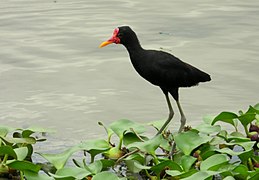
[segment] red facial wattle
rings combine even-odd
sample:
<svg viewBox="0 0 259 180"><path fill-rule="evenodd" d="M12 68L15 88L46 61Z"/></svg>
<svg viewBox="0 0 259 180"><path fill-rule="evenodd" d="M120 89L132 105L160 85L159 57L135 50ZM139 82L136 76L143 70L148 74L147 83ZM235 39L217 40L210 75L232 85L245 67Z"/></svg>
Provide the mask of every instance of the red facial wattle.
<svg viewBox="0 0 259 180"><path fill-rule="evenodd" d="M110 44L113 43L119 44L120 42L120 38L118 37L119 29L120 28L116 28L113 33L112 37L106 41L105 41L102 43L101 43L99 47L100 47L100 48Z"/></svg>

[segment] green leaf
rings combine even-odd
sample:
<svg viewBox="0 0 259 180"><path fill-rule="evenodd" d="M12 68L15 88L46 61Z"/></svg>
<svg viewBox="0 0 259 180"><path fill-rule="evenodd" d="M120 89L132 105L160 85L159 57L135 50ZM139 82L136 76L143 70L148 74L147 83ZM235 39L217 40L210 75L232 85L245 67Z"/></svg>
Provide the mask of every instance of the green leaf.
<svg viewBox="0 0 259 180"><path fill-rule="evenodd" d="M137 142L133 143L126 147L131 148L135 148L133 147L140 149L142 151L146 152L150 154L154 154L156 149L158 148L161 142L163 137L161 136L163 135L158 135L153 138L144 142Z"/></svg>
<svg viewBox="0 0 259 180"><path fill-rule="evenodd" d="M54 180L54 178L48 176L48 175L41 173L37 173L30 171L24 171L24 176L25 174L26 179L31 180Z"/></svg>
<svg viewBox="0 0 259 180"><path fill-rule="evenodd" d="M217 133L221 131L221 127L218 125L211 126L210 124L203 124L205 123L198 125L195 129L199 131L200 132L207 134Z"/></svg>
<svg viewBox="0 0 259 180"><path fill-rule="evenodd" d="M205 170L216 170L212 168L216 167L214 166L220 165L224 163L227 163L229 160L228 156L225 154L215 154L201 162L200 169L202 170L200 171Z"/></svg>
<svg viewBox="0 0 259 180"><path fill-rule="evenodd" d="M255 118L255 113L248 113L244 114L238 117L239 120L244 127L248 127L246 126L251 123Z"/></svg>
<svg viewBox="0 0 259 180"><path fill-rule="evenodd" d="M27 138L18 138L6 137L2 137L0 138L7 142L13 144L20 144L18 143L23 144L35 144L36 142L35 138L31 137Z"/></svg>
<svg viewBox="0 0 259 180"><path fill-rule="evenodd" d="M29 152L27 147L22 147L18 148L15 148L14 150L17 156L17 160L20 160L21 161L25 159L28 154L28 152Z"/></svg>
<svg viewBox="0 0 259 180"><path fill-rule="evenodd" d="M161 171L166 170L164 169L171 170L175 170L179 172L182 172L182 168L175 162L171 160L167 160L165 161L164 161L152 167L151 170L153 171L158 175L160 175Z"/></svg>
<svg viewBox="0 0 259 180"><path fill-rule="evenodd" d="M15 169L22 171L30 171L37 172L39 171L41 167L37 165L32 163L33 162L25 161L26 160L20 161L16 160L14 161L13 161L9 163L8 164L9 167Z"/></svg>
<svg viewBox="0 0 259 180"><path fill-rule="evenodd" d="M191 176L196 173L199 172L195 169L191 169L190 171L186 172L182 172L175 170L166 170L166 172L167 174L173 176L171 177L176 177L172 179L181 179Z"/></svg>
<svg viewBox="0 0 259 180"><path fill-rule="evenodd" d="M0 155L5 155L6 154L14 158L15 159L17 159L17 157L16 153L11 146L5 145L7 146L1 146L0 149Z"/></svg>
<svg viewBox="0 0 259 180"><path fill-rule="evenodd" d="M188 155L184 155L181 159L181 164L185 172L189 171L192 166L197 159L192 156Z"/></svg>
<svg viewBox="0 0 259 180"><path fill-rule="evenodd" d="M138 173L142 170L146 169L150 169L151 167L140 164L141 163L135 160L126 160L125 162L129 171L134 173Z"/></svg>
<svg viewBox="0 0 259 180"><path fill-rule="evenodd" d="M137 136L137 135L131 132L124 134L123 139L123 144L126 146L132 143L137 142L141 142L141 141ZM145 139L147 139L146 137Z"/></svg>
<svg viewBox="0 0 259 180"><path fill-rule="evenodd" d="M67 161L73 153L79 150L79 148L77 147L73 147L71 148L70 148L61 153L57 154L50 154L36 153L38 154L44 158L52 164L53 164L54 167L58 170L62 168L63 168Z"/></svg>
<svg viewBox="0 0 259 180"><path fill-rule="evenodd" d="M246 166L242 164L238 165L235 169L234 167L233 172L234 173L236 178L239 179L247 179L248 173L249 170L248 170L247 166Z"/></svg>
<svg viewBox="0 0 259 180"><path fill-rule="evenodd" d="M99 173L94 176L93 176L92 180L120 180L120 178L113 173L112 172L104 171L100 173Z"/></svg>
<svg viewBox="0 0 259 180"><path fill-rule="evenodd" d="M142 125L138 123L125 119L120 119L122 120L115 121L110 125L110 129L112 129L113 130L115 134L117 134L118 137L122 138L125 132L131 132L131 127L136 133L140 134L144 132L145 132L145 127Z"/></svg>
<svg viewBox="0 0 259 180"><path fill-rule="evenodd" d="M0 126L0 135L1 137L5 137L8 133L10 130L8 127L4 127Z"/></svg>
<svg viewBox="0 0 259 180"><path fill-rule="evenodd" d="M101 172L101 171L103 167L102 165L103 165L101 161L99 160L97 161L96 161L92 163L89 165L88 166L88 167L91 171L92 173L96 174L100 172Z"/></svg>
<svg viewBox="0 0 259 180"><path fill-rule="evenodd" d="M178 148L186 155L190 155L191 152L196 148L202 144L206 143L212 139L213 138L205 135L200 136L197 132L193 131L186 131L188 132L183 132L176 135L175 137L175 141Z"/></svg>
<svg viewBox="0 0 259 180"><path fill-rule="evenodd" d="M76 179L82 179L92 174L92 173L83 168L75 167L65 167L60 169L54 174L51 175L54 177L60 179L72 177Z"/></svg>
<svg viewBox="0 0 259 180"><path fill-rule="evenodd" d="M153 121L147 124L155 128L156 130L160 130L164 124L165 122L164 118L163 120Z"/></svg>
<svg viewBox="0 0 259 180"><path fill-rule="evenodd" d="M217 116L216 116L212 123L213 126L216 122L220 121L228 123L234 126L235 127L236 127L236 123L234 121L235 118L239 118L238 117L235 113L229 112L222 112Z"/></svg>
<svg viewBox="0 0 259 180"><path fill-rule="evenodd" d="M216 171L200 171L186 178L183 178L183 180L204 180L211 177L216 174L218 174L218 172Z"/></svg>
<svg viewBox="0 0 259 180"><path fill-rule="evenodd" d="M231 176L228 176L223 179L224 180L235 180L235 178Z"/></svg>

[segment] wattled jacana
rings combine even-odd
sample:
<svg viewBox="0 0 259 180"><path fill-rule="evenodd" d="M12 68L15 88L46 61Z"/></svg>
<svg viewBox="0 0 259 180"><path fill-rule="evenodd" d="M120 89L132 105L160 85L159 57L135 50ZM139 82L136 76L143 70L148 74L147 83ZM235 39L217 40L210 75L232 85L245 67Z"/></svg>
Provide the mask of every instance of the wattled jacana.
<svg viewBox="0 0 259 180"><path fill-rule="evenodd" d="M179 102L179 95L178 93L179 87L190 87L196 85L200 82L205 82L211 80L210 75L198 69L193 66L182 61L178 58L166 52L154 50L146 50L142 48L136 35L134 31L128 26L122 26L115 29L111 38L101 44L99 47L103 47L107 45L112 43L121 44L125 46L129 54L132 63L137 72L145 79L154 85L159 86L165 95L167 103L169 110L169 116L164 124L157 134L163 133L163 131L174 116L174 112L168 95L168 91L172 95L175 100L181 115L181 124L178 132L182 131L186 122L186 118Z"/></svg>

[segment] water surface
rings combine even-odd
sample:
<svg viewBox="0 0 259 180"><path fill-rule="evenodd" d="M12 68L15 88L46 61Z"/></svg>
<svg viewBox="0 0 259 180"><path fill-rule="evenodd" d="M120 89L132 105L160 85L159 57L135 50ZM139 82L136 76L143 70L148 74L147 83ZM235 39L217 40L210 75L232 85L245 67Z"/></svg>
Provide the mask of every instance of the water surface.
<svg viewBox="0 0 259 180"><path fill-rule="evenodd" d="M56 129L58 138L72 138L80 140L104 136L104 130L97 125L98 120L108 124L114 120L125 118L144 123L154 120L165 119L168 112L164 96L159 88L153 86L144 80L135 72L128 58L128 54L122 45L111 45L99 50L98 45L112 34L114 28L121 25L130 25L137 33L144 48L163 49L211 74L213 80L209 83L203 83L196 87L180 90L180 99L186 115L188 124L193 125L200 123L203 116L207 114L216 114L223 110L236 111L246 108L259 102L258 94L259 90L258 76L259 38L259 2L255 0L249 1L238 0L234 1L193 1L183 0L145 1L127 0L123 1L59 0L55 1L51 0L11 0L1 2L0 11L0 108L0 120L1 124L17 127L27 127L31 125L38 125ZM176 115L170 128L179 128L179 116L174 102Z"/></svg>

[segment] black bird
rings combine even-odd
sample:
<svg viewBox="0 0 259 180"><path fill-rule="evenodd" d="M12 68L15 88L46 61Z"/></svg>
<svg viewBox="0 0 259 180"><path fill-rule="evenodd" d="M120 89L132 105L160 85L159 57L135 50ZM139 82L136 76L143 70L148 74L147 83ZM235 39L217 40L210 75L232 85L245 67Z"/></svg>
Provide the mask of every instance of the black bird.
<svg viewBox="0 0 259 180"><path fill-rule="evenodd" d="M157 134L161 134L173 117L174 113L168 94L168 92L172 95L176 102L181 115L181 125L178 132L182 131L184 127L186 122L186 118L179 102L179 96L178 91L180 87L189 87L193 86L198 85L199 82L205 82L211 80L210 75L198 69L193 66L182 61L178 58L166 52L154 50L146 50L142 48L135 32L128 26L122 26L115 29L111 38L101 44L99 47L103 47L107 45L112 43L121 44L125 46L129 54L132 63L136 71L145 79L154 85L159 86L165 95L169 110L169 116L165 123L162 127Z"/></svg>

